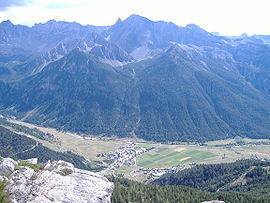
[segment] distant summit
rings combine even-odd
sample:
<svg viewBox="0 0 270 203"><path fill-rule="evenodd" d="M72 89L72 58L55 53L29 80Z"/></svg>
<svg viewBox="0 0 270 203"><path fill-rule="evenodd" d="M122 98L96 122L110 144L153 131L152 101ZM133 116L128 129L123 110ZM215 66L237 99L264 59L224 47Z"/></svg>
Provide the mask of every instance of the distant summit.
<svg viewBox="0 0 270 203"><path fill-rule="evenodd" d="M119 24L123 22L119 17L117 21L115 24L115 25Z"/></svg>
<svg viewBox="0 0 270 203"><path fill-rule="evenodd" d="M234 39L243 39L251 37L245 33L241 34L243 35L235 36L226 36L227 38Z"/></svg>
<svg viewBox="0 0 270 203"><path fill-rule="evenodd" d="M7 21L3 21L1 24L1 25L8 26L12 26L13 25L10 20L5 20Z"/></svg>

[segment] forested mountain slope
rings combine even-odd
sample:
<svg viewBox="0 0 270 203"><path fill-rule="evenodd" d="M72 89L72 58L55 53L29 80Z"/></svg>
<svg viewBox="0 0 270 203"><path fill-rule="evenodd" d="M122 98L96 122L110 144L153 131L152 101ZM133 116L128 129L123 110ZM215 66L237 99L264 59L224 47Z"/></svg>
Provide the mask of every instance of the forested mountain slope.
<svg viewBox="0 0 270 203"><path fill-rule="evenodd" d="M187 186L204 190L212 192L239 192L249 194L256 196L264 195L269 196L270 187L270 183L269 168L270 164L269 161L261 162L263 161L246 160L243 160L232 163L203 165L201 165L188 169L186 169L174 174L167 174L158 179L154 181L154 184L161 185L180 185Z"/></svg>
<svg viewBox="0 0 270 203"><path fill-rule="evenodd" d="M7 21L0 24L3 29L0 33L0 46L5 47L0 54L0 107L3 113L13 114L19 119L65 130L110 136L114 135L122 137L127 136L139 137L145 139L165 142L170 141L203 141L228 138L237 136L255 138L269 138L270 132L270 84L269 66L270 62L270 46L257 36L256 40L247 36L239 39L233 39L214 35L195 25L180 27L174 24L161 21L155 22L137 15L133 15L123 21L119 19L115 25L106 27L84 26L74 23L52 21L30 27L15 25ZM41 37L42 41L37 41L37 37Z"/></svg>

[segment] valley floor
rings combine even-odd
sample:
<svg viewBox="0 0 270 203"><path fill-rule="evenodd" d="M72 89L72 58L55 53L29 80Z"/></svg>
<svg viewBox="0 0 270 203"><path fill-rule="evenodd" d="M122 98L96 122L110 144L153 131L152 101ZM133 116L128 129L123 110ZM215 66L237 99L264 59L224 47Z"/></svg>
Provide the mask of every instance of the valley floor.
<svg viewBox="0 0 270 203"><path fill-rule="evenodd" d="M17 133L31 138L52 150L60 152L70 151L82 156L86 159L91 161L100 162L108 165L107 169L102 171L103 174L113 174L117 176L123 177L139 181L144 181L150 178L156 177L168 172L177 171L191 167L197 164L220 163L233 162L242 159L260 159L258 160L270 159L270 140L255 140L240 138L210 142L201 144L188 144L184 143L178 144L164 144L151 142L147 142L143 140L128 138L122 139L114 137L100 137L88 135L79 135L74 133L57 131L56 129L42 127L25 122L9 119L9 123L40 131L48 135L52 135L49 140L39 138L30 134L19 131L11 125L0 124L2 126Z"/></svg>

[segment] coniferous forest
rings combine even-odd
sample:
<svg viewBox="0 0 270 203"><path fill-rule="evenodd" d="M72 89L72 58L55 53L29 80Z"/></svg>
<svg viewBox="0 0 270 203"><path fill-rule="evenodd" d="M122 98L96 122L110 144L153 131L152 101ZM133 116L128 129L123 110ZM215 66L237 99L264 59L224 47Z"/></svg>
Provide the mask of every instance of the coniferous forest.
<svg viewBox="0 0 270 203"><path fill-rule="evenodd" d="M115 186L112 196L112 203L125 203L129 202L138 203L197 203L205 201L216 200L221 200L227 203L262 203L266 203L270 201L270 197L264 197L266 196L258 197L254 197L250 195L246 194L236 193L213 193L196 189L190 187L180 186L163 186L149 185L132 181L126 179L112 178L111 180L114 182Z"/></svg>

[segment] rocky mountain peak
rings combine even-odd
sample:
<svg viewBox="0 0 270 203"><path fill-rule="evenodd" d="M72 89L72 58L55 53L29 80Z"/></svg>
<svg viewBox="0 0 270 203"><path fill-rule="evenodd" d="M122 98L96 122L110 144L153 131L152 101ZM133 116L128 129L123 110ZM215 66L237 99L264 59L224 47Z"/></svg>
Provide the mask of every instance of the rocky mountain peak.
<svg viewBox="0 0 270 203"><path fill-rule="evenodd" d="M53 19L49 20L46 24L53 24L57 23L57 21Z"/></svg>
<svg viewBox="0 0 270 203"><path fill-rule="evenodd" d="M95 203L109 203L111 194L114 188L113 183L109 182L105 177L96 174L92 172L79 169L76 168L70 163L62 161L50 161L45 164L37 164L35 159L17 162L9 158L4 158L0 163L0 181L4 179L8 179L8 184L6 187L5 192L9 201L15 203L20 202L37 203L44 202L42 203L57 202L79 202L84 203L88 202Z"/></svg>
<svg viewBox="0 0 270 203"><path fill-rule="evenodd" d="M190 24L186 25L186 28L193 29L198 31L199 30L206 32L206 31L197 25L195 24Z"/></svg>
<svg viewBox="0 0 270 203"><path fill-rule="evenodd" d="M116 25L117 25L123 22L119 17L117 21L115 24Z"/></svg>
<svg viewBox="0 0 270 203"><path fill-rule="evenodd" d="M5 20L7 21L2 21L4 22L0 23L0 25L5 26L10 26L8 27L13 26L12 22L9 20Z"/></svg>
<svg viewBox="0 0 270 203"><path fill-rule="evenodd" d="M154 22L145 17L140 16L135 14L134 14L130 16L125 20L122 22L125 24L127 24L132 26L133 24L133 26L137 25L141 25L142 23L142 25L150 23L154 23Z"/></svg>

